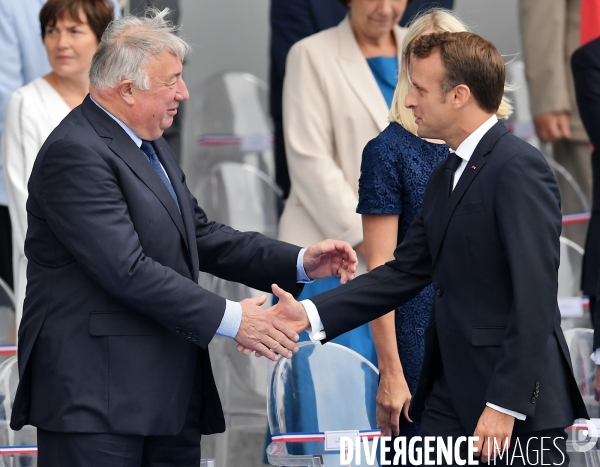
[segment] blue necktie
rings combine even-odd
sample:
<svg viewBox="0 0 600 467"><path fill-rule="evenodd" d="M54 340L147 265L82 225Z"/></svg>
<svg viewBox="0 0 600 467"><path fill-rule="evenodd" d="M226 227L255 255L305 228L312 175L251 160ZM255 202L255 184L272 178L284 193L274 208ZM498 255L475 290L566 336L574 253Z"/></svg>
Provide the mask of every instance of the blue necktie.
<svg viewBox="0 0 600 467"><path fill-rule="evenodd" d="M145 153L150 163L161 179L170 193L179 209L178 201L172 185L166 175L160 163L154 148L151 142L143 140L141 146L142 151Z"/></svg>

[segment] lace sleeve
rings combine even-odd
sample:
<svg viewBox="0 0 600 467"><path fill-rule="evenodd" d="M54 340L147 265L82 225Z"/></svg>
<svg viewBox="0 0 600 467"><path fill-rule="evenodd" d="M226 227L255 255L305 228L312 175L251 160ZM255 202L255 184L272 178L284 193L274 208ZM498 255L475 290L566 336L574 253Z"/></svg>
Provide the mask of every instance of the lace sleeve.
<svg viewBox="0 0 600 467"><path fill-rule="evenodd" d="M401 192L402 194L401 166L402 162L397 147L388 137L388 133L385 131L369 142L363 151L361 166L361 175L359 181L359 202L357 208L357 213L364 214L402 214Z"/></svg>

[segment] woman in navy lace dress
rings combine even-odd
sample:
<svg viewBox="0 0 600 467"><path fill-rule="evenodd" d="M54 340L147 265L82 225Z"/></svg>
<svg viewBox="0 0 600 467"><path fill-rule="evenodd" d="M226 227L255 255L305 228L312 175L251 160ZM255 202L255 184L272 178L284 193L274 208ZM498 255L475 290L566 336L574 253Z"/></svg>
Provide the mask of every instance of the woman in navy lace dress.
<svg viewBox="0 0 600 467"><path fill-rule="evenodd" d="M410 87L407 71L408 63L406 52L414 39L425 33L445 31L451 32L466 31L466 26L448 10L435 9L417 18L409 27L403 44L404 58L390 113L391 123L379 136L369 142L363 152L359 185L359 201L357 212L362 214L364 242L367 260L367 269L372 269L392 259L395 246L402 241L414 217L420 210L427 182L432 171L448 154L448 147L442 142L429 142L416 136L416 127L412 111L403 107L404 99ZM385 316L371 323L379 363L380 383L377 399L377 420L383 435L402 435L408 438L419 434L419 424L406 422L410 393L415 390L423 358L423 334L428 322L433 300L433 289L430 285L411 301ZM510 103L504 99L497 116L506 118L511 112Z"/></svg>

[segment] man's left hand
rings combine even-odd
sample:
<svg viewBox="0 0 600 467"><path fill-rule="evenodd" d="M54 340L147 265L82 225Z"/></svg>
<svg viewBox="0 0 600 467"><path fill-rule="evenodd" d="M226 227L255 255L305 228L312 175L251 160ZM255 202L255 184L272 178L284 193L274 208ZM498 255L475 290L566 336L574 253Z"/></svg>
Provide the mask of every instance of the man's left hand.
<svg viewBox="0 0 600 467"><path fill-rule="evenodd" d="M514 416L508 415L486 406L479 420L473 436L480 438L473 445L481 455L480 462L488 462L488 460L494 459L501 451L508 450L515 420Z"/></svg>
<svg viewBox="0 0 600 467"><path fill-rule="evenodd" d="M305 252L303 262L304 269L307 275L311 279L318 279L333 276L339 276L341 285L353 279L355 274L358 262L356 253L348 243L341 241L328 239L318 243L308 248Z"/></svg>

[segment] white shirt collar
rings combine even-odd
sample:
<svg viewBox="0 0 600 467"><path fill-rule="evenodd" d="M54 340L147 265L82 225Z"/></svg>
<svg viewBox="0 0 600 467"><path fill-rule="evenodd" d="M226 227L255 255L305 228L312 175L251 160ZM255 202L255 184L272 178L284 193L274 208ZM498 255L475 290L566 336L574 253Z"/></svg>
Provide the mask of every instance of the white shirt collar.
<svg viewBox="0 0 600 467"><path fill-rule="evenodd" d="M124 123L108 111L97 102L90 94L90 99L109 116L118 123L129 136L138 147L142 147L141 146L143 140L130 128Z"/></svg>
<svg viewBox="0 0 600 467"><path fill-rule="evenodd" d="M469 161L477 146L483 137L498 121L498 117L494 114L464 140L455 151L458 156L465 161Z"/></svg>

